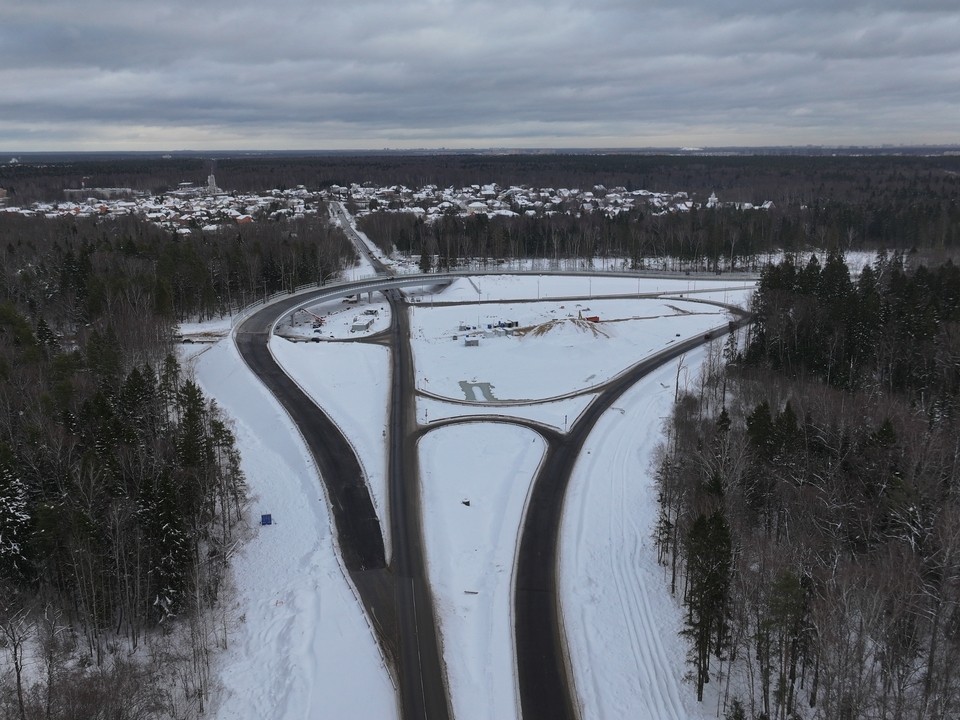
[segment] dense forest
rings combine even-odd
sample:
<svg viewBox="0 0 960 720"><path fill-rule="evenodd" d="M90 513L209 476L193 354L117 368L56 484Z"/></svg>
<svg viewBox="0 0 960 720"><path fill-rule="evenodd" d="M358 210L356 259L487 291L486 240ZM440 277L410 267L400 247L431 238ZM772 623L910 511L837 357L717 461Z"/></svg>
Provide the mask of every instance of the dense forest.
<svg viewBox="0 0 960 720"><path fill-rule="evenodd" d="M270 223L266 222L202 233L201 237L187 239L134 217L41 220L13 215L2 218L0 242L4 270L0 278L0 296L28 306L57 330L83 326L87 318L99 315L115 325L124 323L125 313L133 312L136 318L130 325L141 326L140 315L153 312L169 321L203 320L226 315L266 295L308 284L326 282L357 256L343 232L329 225L323 210L319 215Z"/></svg>
<svg viewBox="0 0 960 720"><path fill-rule="evenodd" d="M707 683L719 682L729 718L790 718L924 720L956 717L960 709L960 387L960 270L949 262L933 268L905 267L902 256L880 256L854 280L838 253L822 263L788 260L765 271L752 305L757 318L743 344L734 337L712 355L697 388L679 398L658 463L659 520L655 536L671 588L684 603L692 682L700 698Z"/></svg>
<svg viewBox="0 0 960 720"><path fill-rule="evenodd" d="M324 281L355 257L344 235L316 217L281 223L264 222L188 240L135 219L50 219L9 216L0 220L3 265L0 277L0 647L14 671L0 683L0 716L14 718L115 718L192 717L204 710L212 650L226 639L227 618L214 615L244 504L244 483L229 423L180 366L174 351L176 322L222 316L267 293Z"/></svg>

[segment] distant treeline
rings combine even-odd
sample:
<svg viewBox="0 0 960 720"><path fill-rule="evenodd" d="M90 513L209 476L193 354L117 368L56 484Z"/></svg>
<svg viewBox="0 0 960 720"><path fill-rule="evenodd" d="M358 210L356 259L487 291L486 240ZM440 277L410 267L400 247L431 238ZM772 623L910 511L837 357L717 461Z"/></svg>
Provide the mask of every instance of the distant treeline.
<svg viewBox="0 0 960 720"><path fill-rule="evenodd" d="M63 200L64 188L119 186L160 194L186 181L202 184L213 171L219 186L232 191L281 190L303 185L312 190L354 183L415 188L430 184L455 188L484 183L592 189L596 186L687 193L701 204L714 191L722 202L774 202L773 210L740 212L725 208L658 217L639 211L611 220L584 215L576 222L556 218L542 223L499 218L484 227L482 218L425 230L410 218L369 220L370 235L385 248L392 244L405 251L438 255L443 266L465 257L616 255L631 258L667 253L706 265L718 263L720 258L745 258L774 249L848 249L865 248L955 250L960 244L960 157L893 157L752 156L718 157L647 155L544 155L382 155L219 159L215 161L191 158L79 161L67 164L0 166L0 186L8 190L10 204Z"/></svg>
<svg viewBox="0 0 960 720"><path fill-rule="evenodd" d="M215 172L219 187L237 191L284 189L304 185L310 189L355 183L415 188L430 184L457 187L488 183L591 189L597 185L664 192L685 191L704 201L714 190L723 201L756 203L772 199L779 206L821 206L830 202L856 206L868 201L876 209L934 202L956 203L960 189L960 156L925 157L905 156L836 157L779 155L720 157L618 154L459 155L371 155L307 157L205 159L176 156L167 160L142 158L51 163L40 166L25 164L0 166L0 184L18 202L63 200L63 188L120 186L159 193L176 187L181 182L205 183L207 175Z"/></svg>
<svg viewBox="0 0 960 720"><path fill-rule="evenodd" d="M805 206L777 206L769 210L738 210L734 208L695 208L687 212L652 214L639 208L610 218L601 213L577 213L575 208L545 217L514 217L478 215L466 217L447 215L429 224L410 213L378 211L362 217L359 225L385 252L395 247L402 252L429 255L440 268L454 267L467 258L509 259L527 257L566 259L625 258L637 269L655 258L675 257L693 268L714 270L755 265L764 255L778 251L878 249L930 250L954 253L960 249L960 202L955 198L924 197L902 204L886 198L881 202L868 198L859 203L832 201Z"/></svg>

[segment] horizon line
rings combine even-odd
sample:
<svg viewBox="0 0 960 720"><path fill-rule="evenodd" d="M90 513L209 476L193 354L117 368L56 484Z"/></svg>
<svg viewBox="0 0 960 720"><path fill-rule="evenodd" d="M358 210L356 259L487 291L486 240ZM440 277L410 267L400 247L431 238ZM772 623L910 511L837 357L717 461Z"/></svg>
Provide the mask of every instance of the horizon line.
<svg viewBox="0 0 960 720"><path fill-rule="evenodd" d="M444 146L403 148L303 148L289 149L267 148L230 148L224 149L192 148L170 149L126 149L116 148L94 149L58 149L52 150L0 149L0 156L35 155L83 155L106 154L167 155L214 154L281 154L285 155L308 154L366 155L373 154L461 154L484 153L540 154L603 153L672 153L691 155L715 152L750 151L836 151L869 150L875 152L913 150L960 150L960 143L811 144L686 146L586 146L564 147L506 146L484 146L453 148Z"/></svg>

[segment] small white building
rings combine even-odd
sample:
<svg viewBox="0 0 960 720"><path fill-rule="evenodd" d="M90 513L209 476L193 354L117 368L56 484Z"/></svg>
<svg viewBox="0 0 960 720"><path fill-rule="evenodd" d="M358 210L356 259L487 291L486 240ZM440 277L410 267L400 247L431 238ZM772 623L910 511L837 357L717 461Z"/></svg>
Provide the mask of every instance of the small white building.
<svg viewBox="0 0 960 720"><path fill-rule="evenodd" d="M373 316L358 316L353 319L351 328L351 332L366 331L370 329L375 319Z"/></svg>

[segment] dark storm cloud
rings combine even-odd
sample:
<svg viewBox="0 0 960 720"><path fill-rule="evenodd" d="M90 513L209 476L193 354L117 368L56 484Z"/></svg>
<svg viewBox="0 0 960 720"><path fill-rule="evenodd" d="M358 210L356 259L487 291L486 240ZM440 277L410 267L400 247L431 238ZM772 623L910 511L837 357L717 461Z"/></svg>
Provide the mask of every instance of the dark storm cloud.
<svg viewBox="0 0 960 720"><path fill-rule="evenodd" d="M368 0L340 3L283 0L268 5L242 2L65 2L49 0L41 3L14 2L0 8L0 149L90 147L255 147L288 148L491 145L587 146L591 145L956 142L960 102L960 14L955 3L933 0L850 3L735 0L731 2L602 0L586 5L567 2L414 0L403 3Z"/></svg>

